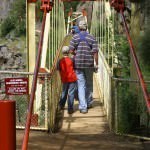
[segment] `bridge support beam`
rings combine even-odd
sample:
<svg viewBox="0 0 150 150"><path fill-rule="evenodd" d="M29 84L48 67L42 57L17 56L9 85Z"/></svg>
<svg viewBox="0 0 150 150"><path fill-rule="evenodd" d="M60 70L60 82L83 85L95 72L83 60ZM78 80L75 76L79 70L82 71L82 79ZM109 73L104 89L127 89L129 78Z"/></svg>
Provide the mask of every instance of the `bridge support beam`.
<svg viewBox="0 0 150 150"><path fill-rule="evenodd" d="M27 7L27 49L28 57L27 55L28 61L28 70L29 72L33 72L34 71L36 56L36 50L35 52L36 48L35 33L35 3L34 3L30 0L30 1L28 0ZM29 82L29 89L31 89L31 82Z"/></svg>

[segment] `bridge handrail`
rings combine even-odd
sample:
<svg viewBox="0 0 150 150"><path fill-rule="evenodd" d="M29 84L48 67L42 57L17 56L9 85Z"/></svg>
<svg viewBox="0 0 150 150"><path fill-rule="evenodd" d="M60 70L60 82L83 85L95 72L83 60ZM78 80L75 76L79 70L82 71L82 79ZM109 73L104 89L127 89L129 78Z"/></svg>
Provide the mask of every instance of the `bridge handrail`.
<svg viewBox="0 0 150 150"><path fill-rule="evenodd" d="M109 67L103 54L100 50L99 53L99 67L100 65L98 73L95 74L95 77L97 81L98 85L99 92L101 96L101 98L100 98L102 103L103 103L105 114L106 112L107 119L110 127L110 129L112 125L111 124L112 117L111 116L111 107L110 109L111 105L111 83L112 73L110 68Z"/></svg>
<svg viewBox="0 0 150 150"><path fill-rule="evenodd" d="M55 54L54 62L50 70L50 75L51 77L56 69L56 66L61 52L62 48L62 47L64 44L66 40L69 35L66 35L66 37L64 37L64 39L61 44L58 50L57 51L56 56Z"/></svg>
<svg viewBox="0 0 150 150"><path fill-rule="evenodd" d="M0 74L13 74L26 75L34 75L34 72L18 71L10 71L4 70L0 70ZM49 75L49 73L40 73L39 71L38 75Z"/></svg>
<svg viewBox="0 0 150 150"><path fill-rule="evenodd" d="M138 80L127 78L120 78L112 77L113 80L118 81L129 82L140 83L140 81ZM149 84L150 82L150 81L146 81L144 82Z"/></svg>

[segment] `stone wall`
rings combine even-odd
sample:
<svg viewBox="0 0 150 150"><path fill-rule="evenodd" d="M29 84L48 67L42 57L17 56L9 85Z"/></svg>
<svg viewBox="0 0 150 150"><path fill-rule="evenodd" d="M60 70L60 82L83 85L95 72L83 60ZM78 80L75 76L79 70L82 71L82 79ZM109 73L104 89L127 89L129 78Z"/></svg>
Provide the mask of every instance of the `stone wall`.
<svg viewBox="0 0 150 150"><path fill-rule="evenodd" d="M14 36L14 32L11 32L4 37L0 37L0 70L7 70L20 71L24 71L26 67L25 62L26 52L26 38L24 37L25 38L20 37L16 37ZM0 0L0 24L2 20L8 16L8 13L10 10L12 3L16 1L14 0Z"/></svg>
<svg viewBox="0 0 150 150"><path fill-rule="evenodd" d="M25 62L24 60L21 52L15 51L10 50L6 45L0 45L0 70L4 70L15 71L24 71L24 70L26 67Z"/></svg>

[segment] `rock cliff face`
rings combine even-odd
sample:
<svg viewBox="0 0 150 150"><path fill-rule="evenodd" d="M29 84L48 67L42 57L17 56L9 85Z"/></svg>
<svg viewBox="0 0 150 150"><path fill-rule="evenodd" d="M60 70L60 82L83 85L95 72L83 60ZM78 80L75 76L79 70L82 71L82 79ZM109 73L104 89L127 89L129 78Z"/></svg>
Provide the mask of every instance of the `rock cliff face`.
<svg viewBox="0 0 150 150"><path fill-rule="evenodd" d="M20 71L25 69L25 62L23 58L25 58L24 55L26 55L25 50L26 52L25 43L25 38L18 38L14 37L13 33L10 34L9 34L4 38L0 37L0 70L16 70ZM0 24L8 15L8 13L10 10L12 3L16 1L14 0L0 0Z"/></svg>
<svg viewBox="0 0 150 150"><path fill-rule="evenodd" d="M7 15L10 9L11 4L16 0L0 0L0 20L1 20L5 18L6 18Z"/></svg>
<svg viewBox="0 0 150 150"><path fill-rule="evenodd" d="M0 45L0 70L10 70L8 71L13 70L13 71L16 70L22 71L26 68L25 67L24 61L22 57L22 53L20 52L10 50L6 45Z"/></svg>

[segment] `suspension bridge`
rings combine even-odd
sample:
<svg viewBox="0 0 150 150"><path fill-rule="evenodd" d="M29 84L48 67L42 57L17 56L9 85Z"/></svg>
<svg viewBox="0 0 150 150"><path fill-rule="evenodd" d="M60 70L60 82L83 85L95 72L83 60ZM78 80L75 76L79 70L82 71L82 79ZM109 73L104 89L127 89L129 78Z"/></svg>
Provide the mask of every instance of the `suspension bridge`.
<svg viewBox="0 0 150 150"><path fill-rule="evenodd" d="M134 45L130 36L129 31L124 14L125 8L125 4L124 0L115 0L109 1L105 0L99 1L90 1L92 8L90 21L87 17L87 10L83 8L81 12L75 12L71 9L68 15L67 26L65 23L63 1L55 0L56 1L42 0L40 9L43 11L43 18L40 33L40 38L36 47L35 11L36 0L29 0L27 3L27 41L28 57L29 63L28 68L29 72L5 71L0 71L1 75L5 82L1 83L7 85L16 84L24 87L25 84L29 85L25 88L29 89L25 93L17 94L10 94L9 99L16 100L9 102L15 104L15 111L9 111L14 114L13 126L5 126L11 128L12 133L7 133L8 137L1 136L0 149L6 149L13 150L17 149L28 150L45 150L52 149L56 150L71 149L77 149L81 150L85 149L94 150L103 150L108 149L121 150L126 149L145 150L149 148L150 133L149 129L150 111L150 98L148 88L150 82L144 80L135 51ZM70 30L74 21L77 21L81 19L85 20L88 24L88 31L95 36L99 46L99 52L98 73L95 73L93 77L94 81L93 85L94 91L94 99L93 108L89 109L88 114L81 114L78 109L78 101L76 101L74 106L75 112L72 114L67 114L67 105L64 111L58 109L58 103L60 98L62 85L59 73L56 68L56 64L61 56L61 50L64 45L68 45L72 37ZM116 23L115 16L119 13L122 20L125 35L129 45L131 56L136 71L137 79L128 79L114 76L114 71L119 69L116 54L117 49L115 43L115 27ZM127 95L134 101L138 102L142 108L137 107L130 104L132 108L126 106ZM138 94L137 96L131 94L131 89L135 89ZM5 98L0 105L2 109L6 102ZM132 129L128 133L129 127L129 122L132 122ZM3 126L0 126L1 131L4 133ZM8 93L3 93L1 97L12 91L7 91ZM142 134L135 131L139 128L138 132L143 131ZM66 2L71 2L68 0L63 0ZM140 127L145 127L144 131ZM7 105L6 109L1 111L7 111ZM135 113L133 110L135 107Z"/></svg>

